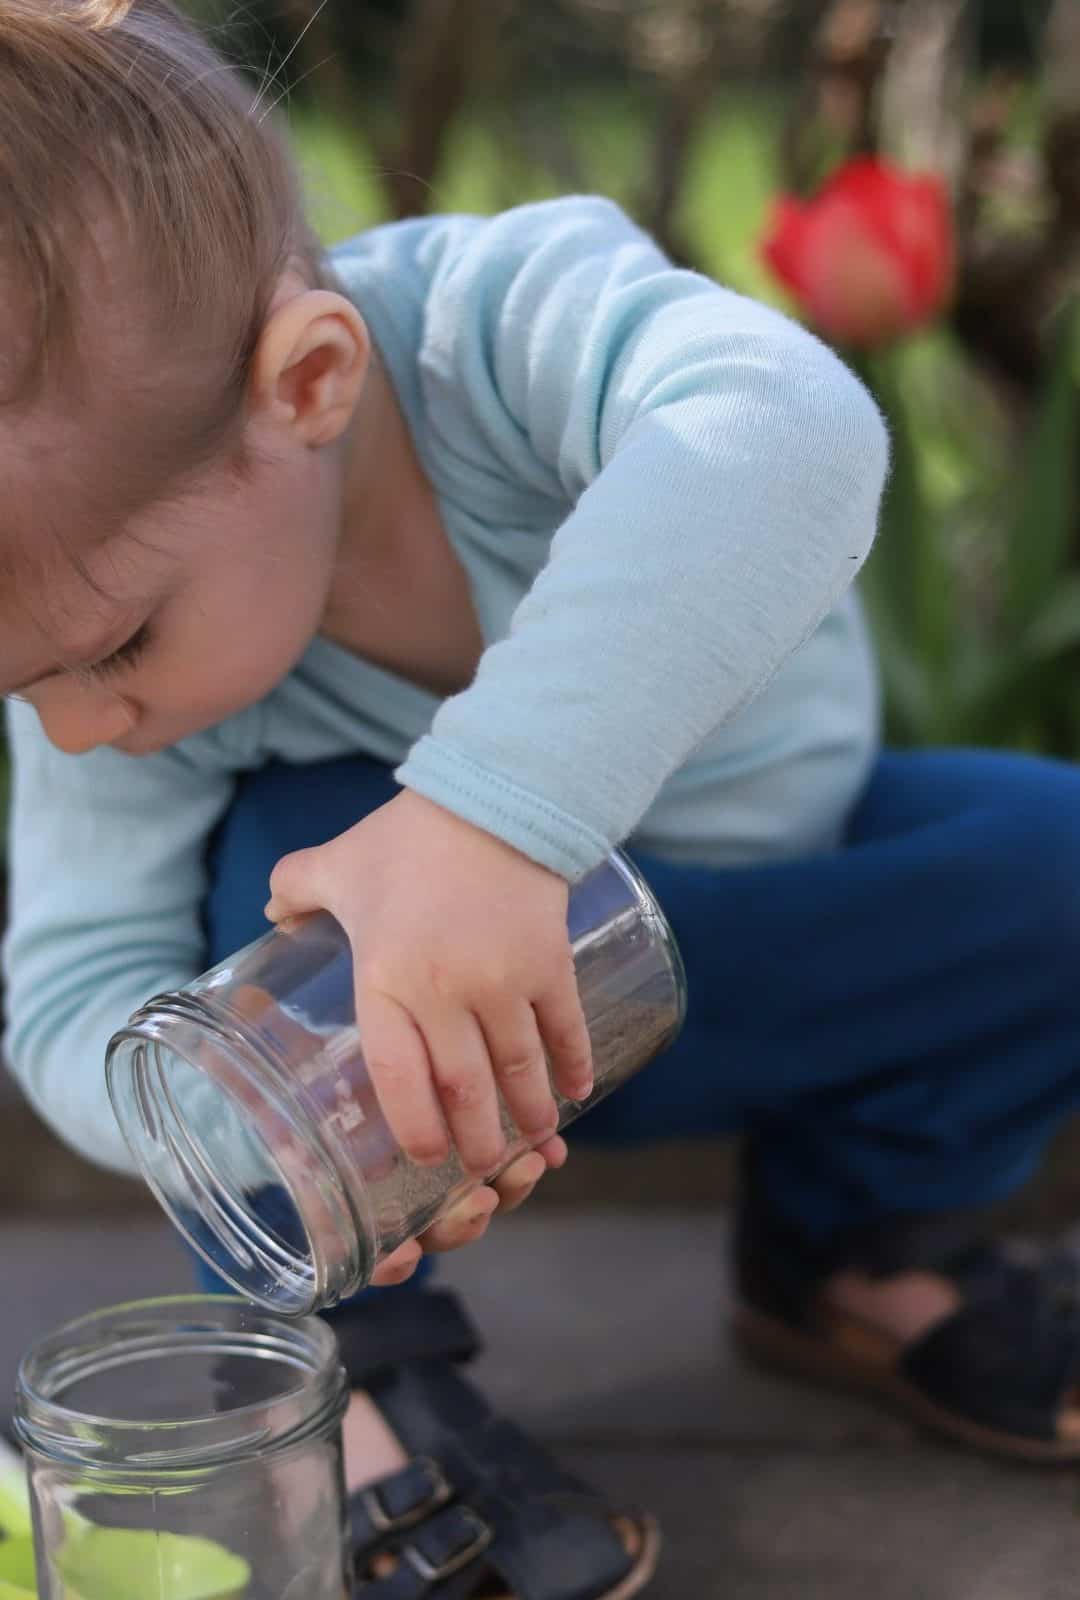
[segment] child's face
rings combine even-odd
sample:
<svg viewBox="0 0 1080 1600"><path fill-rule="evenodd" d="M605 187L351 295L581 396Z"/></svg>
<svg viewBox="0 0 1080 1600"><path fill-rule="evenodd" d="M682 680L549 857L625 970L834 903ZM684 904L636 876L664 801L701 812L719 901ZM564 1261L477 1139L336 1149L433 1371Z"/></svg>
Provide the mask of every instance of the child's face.
<svg viewBox="0 0 1080 1600"><path fill-rule="evenodd" d="M190 488L137 514L113 532L85 539L68 523L65 543L49 534L37 541L48 549L24 575L15 552L0 631L0 693L17 693L35 706L49 740L67 752L80 753L105 744L134 755L152 752L216 723L261 699L289 672L318 632L333 575L341 481L326 452L299 449L271 440L243 477L223 467L206 470ZM0 482L5 481L6 439L0 430ZM54 525L64 526L59 507L49 506ZM40 472L44 495L49 474Z"/></svg>

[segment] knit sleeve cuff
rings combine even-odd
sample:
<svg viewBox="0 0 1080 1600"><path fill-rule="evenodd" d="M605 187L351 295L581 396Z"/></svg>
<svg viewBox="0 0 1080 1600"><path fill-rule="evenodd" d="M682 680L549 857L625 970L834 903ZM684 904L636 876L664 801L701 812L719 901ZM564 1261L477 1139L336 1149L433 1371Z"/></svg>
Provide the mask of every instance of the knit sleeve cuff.
<svg viewBox="0 0 1080 1600"><path fill-rule="evenodd" d="M612 848L608 840L545 799L492 772L430 735L419 740L395 775L399 782L458 816L498 838L569 881L577 881L606 858Z"/></svg>

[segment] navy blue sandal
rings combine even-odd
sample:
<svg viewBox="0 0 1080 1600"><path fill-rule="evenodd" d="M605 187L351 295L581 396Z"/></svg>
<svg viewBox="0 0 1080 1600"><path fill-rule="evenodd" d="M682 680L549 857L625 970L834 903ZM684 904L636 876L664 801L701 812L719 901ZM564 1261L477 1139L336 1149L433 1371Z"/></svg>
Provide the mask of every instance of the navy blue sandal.
<svg viewBox="0 0 1080 1600"><path fill-rule="evenodd" d="M356 1595L372 1600L462 1600L481 1595L531 1600L630 1600L653 1576L660 1547L656 1524L649 1515L615 1516L599 1494L559 1467L547 1451L514 1424L496 1416L482 1396L455 1370L479 1352L479 1339L456 1298L447 1292L418 1291L367 1296L354 1315L334 1319L342 1357L352 1388L365 1389L411 1458L406 1467L351 1497L350 1515Z"/></svg>
<svg viewBox="0 0 1080 1600"><path fill-rule="evenodd" d="M982 1239L974 1213L894 1220L851 1232L819 1250L769 1210L749 1161L746 1165L735 1231L734 1262L739 1304L733 1322L738 1344L749 1357L772 1368L840 1388L872 1395L932 1431L987 1453L1046 1464L1080 1461L1080 1263L1066 1251L1045 1249L1019 1260L1001 1243ZM879 1279L910 1270L944 1276L957 1290L960 1306L907 1346L824 1304L821 1289L832 1274L849 1267Z"/></svg>

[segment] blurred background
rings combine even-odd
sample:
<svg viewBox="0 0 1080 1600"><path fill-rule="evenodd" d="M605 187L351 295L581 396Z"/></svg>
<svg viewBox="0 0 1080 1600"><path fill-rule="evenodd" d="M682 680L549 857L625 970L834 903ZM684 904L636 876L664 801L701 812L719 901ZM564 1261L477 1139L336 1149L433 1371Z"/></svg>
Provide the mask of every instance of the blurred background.
<svg viewBox="0 0 1080 1600"><path fill-rule="evenodd" d="M1075 0L326 0L190 0L190 9L251 76L260 107L290 119L320 232L331 241L383 219L433 210L491 211L529 199L584 189L614 196L681 262L794 312L830 338L871 384L892 424L895 463L881 539L863 583L881 653L890 739L903 744L988 743L1075 758L1080 750L1080 376L1080 4ZM129 1185L93 1180L46 1138L1 1082L0 1208L84 1206L90 1184L97 1205L125 1209L138 1203ZM1071 1204L1080 1194L1063 1163ZM605 1179L620 1194L617 1163Z"/></svg>

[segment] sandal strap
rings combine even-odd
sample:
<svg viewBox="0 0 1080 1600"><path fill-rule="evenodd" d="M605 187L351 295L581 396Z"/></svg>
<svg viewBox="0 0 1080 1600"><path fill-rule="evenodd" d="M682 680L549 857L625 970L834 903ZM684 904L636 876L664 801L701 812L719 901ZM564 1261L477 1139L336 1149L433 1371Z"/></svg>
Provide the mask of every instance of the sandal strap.
<svg viewBox="0 0 1080 1600"><path fill-rule="evenodd" d="M513 1422L493 1417L484 1427L457 1435L442 1459L465 1504L494 1529L494 1537L484 1563L501 1577L508 1591L520 1600L598 1600L626 1576L634 1562L611 1519L610 1508L599 1494L560 1466L546 1450Z"/></svg>
<svg viewBox="0 0 1080 1600"><path fill-rule="evenodd" d="M1064 1251L1051 1252L1034 1264L1012 1262L1001 1248L990 1246L955 1276L966 1297L959 1309L904 1352L899 1364L904 1376L938 1404L961 1413L978 1424L1035 1439L1052 1440L1057 1436L1062 1408L1080 1378L1080 1264Z"/></svg>
<svg viewBox="0 0 1080 1600"><path fill-rule="evenodd" d="M333 1321L341 1359L352 1388L375 1389L402 1365L427 1362L468 1363L482 1350L481 1338L456 1296L447 1291L395 1290L387 1292L373 1291L356 1304L338 1309Z"/></svg>
<svg viewBox="0 0 1080 1600"><path fill-rule="evenodd" d="M884 1278L910 1271L937 1272L950 1277L955 1262L981 1246L986 1232L985 1216L973 1211L953 1211L933 1214L899 1215L887 1221L841 1231L831 1243L830 1271L845 1267L855 1268L874 1278Z"/></svg>
<svg viewBox="0 0 1080 1600"><path fill-rule="evenodd" d="M980 1249L986 1220L976 1211L898 1215L841 1230L822 1243L808 1238L797 1225L776 1214L763 1189L755 1147L750 1142L741 1154L739 1198L735 1219L733 1249L735 1275L741 1298L747 1305L805 1331L814 1330L822 1282L843 1268L854 1268L879 1279L912 1270L936 1272L952 1277L955 1265Z"/></svg>
<svg viewBox="0 0 1080 1600"><path fill-rule="evenodd" d="M407 1541L396 1548L397 1566L385 1577L358 1580L353 1591L357 1600L420 1600L436 1588L440 1591L440 1600L467 1595L475 1583L480 1563L490 1549L494 1537L492 1528L468 1507L451 1506L417 1528Z"/></svg>
<svg viewBox="0 0 1080 1600"><path fill-rule="evenodd" d="M449 1505L389 1546L398 1563L384 1578L358 1578L353 1594L360 1600L417 1600L437 1590L439 1600L465 1600L475 1590L479 1578L494 1575L514 1600L600 1600L626 1576L633 1562L607 1515L583 1514L571 1504L519 1502L511 1507L481 1495L467 1503Z"/></svg>
<svg viewBox="0 0 1080 1600"><path fill-rule="evenodd" d="M380 1383L374 1398L390 1426L413 1458L408 1467L352 1498L351 1520L357 1564L361 1572L376 1551L390 1549L402 1557L388 1578L367 1580L361 1587L370 1600L413 1600L437 1587L440 1600L470 1595L481 1572L494 1572L517 1600L597 1600L626 1576L634 1561L612 1523L610 1509L601 1496L558 1465L548 1451L516 1425L497 1416L477 1389L445 1364L429 1363L401 1367ZM440 1541L455 1538L463 1545L467 1529L477 1546L448 1573Z"/></svg>
<svg viewBox="0 0 1080 1600"><path fill-rule="evenodd" d="M349 1526L352 1549L358 1552L374 1551L390 1537L412 1527L452 1501L454 1491L438 1463L429 1457L417 1456L398 1472L375 1482L352 1496L349 1507Z"/></svg>

